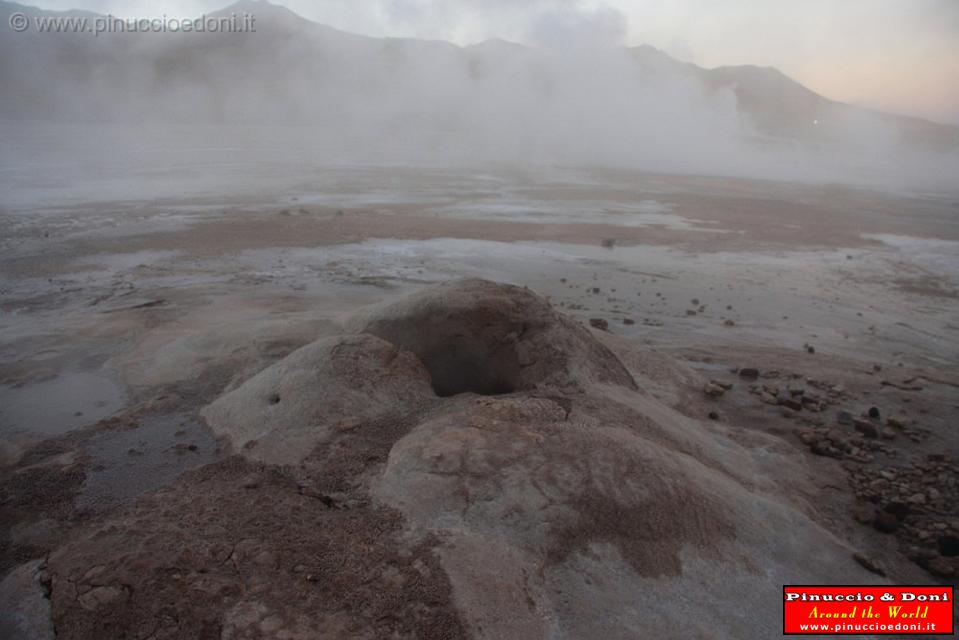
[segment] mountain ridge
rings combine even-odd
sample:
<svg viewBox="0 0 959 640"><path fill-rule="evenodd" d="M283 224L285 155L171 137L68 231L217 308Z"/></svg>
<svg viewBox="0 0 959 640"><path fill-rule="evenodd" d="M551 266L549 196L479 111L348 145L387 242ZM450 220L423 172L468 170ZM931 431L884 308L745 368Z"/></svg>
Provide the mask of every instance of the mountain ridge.
<svg viewBox="0 0 959 640"><path fill-rule="evenodd" d="M0 79L12 92L0 101L0 118L126 120L152 116L162 120L184 120L188 115L168 97L169 88L185 96L192 93L206 101L193 113L199 120L254 121L259 119L319 122L332 111L359 114L372 109L359 98L369 98L377 87L416 120L411 104L420 99L451 105L461 99L458 94L475 93L470 102L501 101L491 106L505 114L516 101L509 95L541 91L547 111L550 92L578 90L565 87L561 70L545 74L539 59L518 78L516 68L521 58L565 55L496 38L464 46L441 40L366 36L345 31L304 18L284 6L260 0L242 0L205 15L217 17L246 13L256 15L255 34L210 33L201 41L196 34L108 34L94 38L87 34L17 34L8 29L0 33ZM959 148L959 127L845 104L820 95L773 66L735 65L706 68L674 58L650 45L611 48L602 55L614 56L624 52L639 65L645 81L701 84L709 100L722 101L724 93L731 93L747 134L774 141L800 140L820 145L839 135L851 120L866 119L895 127L906 142L945 151ZM93 12L53 11L0 0L0 18L19 10L29 16L98 16ZM39 76L15 62L24 48L45 66ZM318 97L306 94L306 84L318 91L320 100L338 102L339 107L305 106ZM483 94L487 84L504 93L493 98ZM47 85L69 88L67 100ZM435 90L441 78L451 84L446 92ZM402 94L420 84L432 91ZM507 90L499 86L506 78L513 83ZM134 98L124 110L123 95ZM271 93L276 99L263 104L264 96ZM658 117L669 117L669 109L661 109ZM250 73L237 73L238 62ZM583 73L585 86L593 82ZM437 113L429 104L425 112Z"/></svg>

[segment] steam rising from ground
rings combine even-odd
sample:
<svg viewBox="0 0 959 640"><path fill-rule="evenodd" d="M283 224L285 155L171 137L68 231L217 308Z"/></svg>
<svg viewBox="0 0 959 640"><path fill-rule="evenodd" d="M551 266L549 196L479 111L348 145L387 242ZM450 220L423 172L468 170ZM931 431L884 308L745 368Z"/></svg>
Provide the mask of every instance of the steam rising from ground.
<svg viewBox="0 0 959 640"><path fill-rule="evenodd" d="M959 173L957 144L929 145L942 137L924 130L926 122L888 117L824 100L772 69L734 68L719 81L706 70L677 61L653 49L595 46L620 28L616 14L589 14L587 24L569 24L569 14L545 15L538 31L545 46L529 48L495 40L464 49L442 42L369 38L343 33L305 21L279 7L252 5L264 9L254 34L112 34L107 39L67 33L30 38L3 33L1 40L0 82L17 90L0 104L0 114L7 119L87 123L294 126L297 154L311 147L317 151L309 162L335 161L485 165L601 165L656 171L822 181L864 182L892 187L949 188ZM117 134L111 138L127 154L143 143ZM197 135L215 140L227 134L212 127ZM13 152L4 147L2 161L14 163ZM84 162L101 149L91 148L79 160Z"/></svg>

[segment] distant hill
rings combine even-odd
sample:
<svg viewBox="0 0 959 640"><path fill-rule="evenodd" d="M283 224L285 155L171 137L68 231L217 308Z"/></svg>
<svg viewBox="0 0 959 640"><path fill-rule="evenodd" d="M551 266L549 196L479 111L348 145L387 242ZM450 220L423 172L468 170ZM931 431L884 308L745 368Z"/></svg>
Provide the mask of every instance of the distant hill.
<svg viewBox="0 0 959 640"><path fill-rule="evenodd" d="M282 6L243 0L212 15L255 14L256 33L108 33L15 33L7 27L9 15L97 17L89 12L52 12L0 1L0 84L0 119L15 120L205 123L305 123L344 132L384 133L441 145L447 141L507 148L512 145L549 146L557 131L576 131L578 136L603 141L603 153L614 158L642 149L660 148L670 139L689 145L717 136L734 136L760 144L797 143L820 146L883 143L950 152L959 149L959 128L901 116L880 113L828 100L772 68L741 66L706 69L676 60L649 45L580 55L534 49L497 39L464 48L440 41L367 37L344 32L306 20Z"/></svg>

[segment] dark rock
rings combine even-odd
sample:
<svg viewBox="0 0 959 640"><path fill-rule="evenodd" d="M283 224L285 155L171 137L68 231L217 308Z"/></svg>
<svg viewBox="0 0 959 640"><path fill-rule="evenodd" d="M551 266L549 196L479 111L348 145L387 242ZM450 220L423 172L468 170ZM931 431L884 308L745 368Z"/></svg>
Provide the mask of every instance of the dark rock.
<svg viewBox="0 0 959 640"><path fill-rule="evenodd" d="M842 459L842 452L831 445L825 440L821 440L810 446L810 451L815 455L837 459Z"/></svg>
<svg viewBox="0 0 959 640"><path fill-rule="evenodd" d="M892 533L898 529L899 525L899 521L893 514L883 511L878 513L877 513L873 521L873 527L878 531L882 533Z"/></svg>
<svg viewBox="0 0 959 640"><path fill-rule="evenodd" d="M855 430L867 438L874 439L878 437L879 433L877 427L870 421L859 419L854 419L854 426Z"/></svg>
<svg viewBox="0 0 959 640"><path fill-rule="evenodd" d="M605 319L597 318L590 318L589 321L590 326L599 330L608 331L608 323Z"/></svg>
<svg viewBox="0 0 959 640"><path fill-rule="evenodd" d="M739 377L746 379L756 379L759 377L759 373L758 369L754 368L741 368L739 371Z"/></svg>
<svg viewBox="0 0 959 640"><path fill-rule="evenodd" d="M836 417L838 424L842 425L853 426L853 417L851 413L847 411L842 410L837 412L837 417Z"/></svg>
<svg viewBox="0 0 959 640"><path fill-rule="evenodd" d="M959 556L959 537L952 535L947 535L939 538L937 542L940 554L944 556L953 557Z"/></svg>
<svg viewBox="0 0 959 640"><path fill-rule="evenodd" d="M623 324L626 325L634 325L635 323L634 319L628 318L624 318L623 320Z"/></svg>
<svg viewBox="0 0 959 640"><path fill-rule="evenodd" d="M719 420L720 416L718 412L714 411L710 411L708 415L709 419L714 420Z"/></svg>
<svg viewBox="0 0 959 640"><path fill-rule="evenodd" d="M792 397L787 394L782 394L777 398L778 404L789 409L793 411L801 411L803 407L802 403L796 400Z"/></svg>
<svg viewBox="0 0 959 640"><path fill-rule="evenodd" d="M876 407L870 407L868 411L868 417L876 420L880 419L880 410Z"/></svg>
<svg viewBox="0 0 959 640"><path fill-rule="evenodd" d="M891 502L883 507L883 511L891 514L899 520L903 520L908 516L911 511L911 509L909 505L903 502Z"/></svg>

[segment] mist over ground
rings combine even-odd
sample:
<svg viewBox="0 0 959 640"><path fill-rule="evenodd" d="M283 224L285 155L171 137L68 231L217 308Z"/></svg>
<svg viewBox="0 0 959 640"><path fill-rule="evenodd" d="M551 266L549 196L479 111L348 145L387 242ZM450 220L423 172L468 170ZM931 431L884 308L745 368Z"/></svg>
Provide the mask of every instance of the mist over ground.
<svg viewBox="0 0 959 640"><path fill-rule="evenodd" d="M544 24L539 46L527 47L495 39L468 48L437 41L356 36L307 21L280 6L251 2L235 4L216 15L255 14L255 33L47 33L0 31L0 80L5 88L0 110L6 143L0 153L10 187L25 155L43 164L44 171L80 175L91 166L110 166L122 157L122 166L160 169L170 159L197 168L267 152L307 165L342 163L527 166L604 166L663 172L863 184L894 189L951 189L959 172L959 128L842 105L815 94L773 68L742 66L709 70L678 61L651 47L605 46L599 37L576 37L576 24ZM0 2L3 24L17 11L32 17L60 15Z"/></svg>

